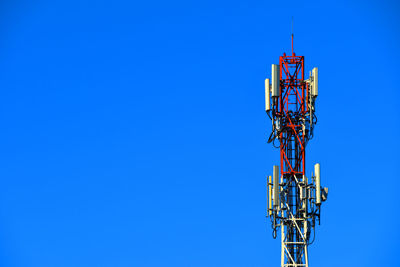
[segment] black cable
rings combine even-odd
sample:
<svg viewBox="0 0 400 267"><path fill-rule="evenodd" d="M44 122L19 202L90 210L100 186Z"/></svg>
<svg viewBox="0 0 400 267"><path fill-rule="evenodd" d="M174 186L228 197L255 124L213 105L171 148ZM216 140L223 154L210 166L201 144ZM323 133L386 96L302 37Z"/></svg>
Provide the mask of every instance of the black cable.
<svg viewBox="0 0 400 267"><path fill-rule="evenodd" d="M315 239L315 226L312 226L313 237L312 241L308 243L308 245L312 245L314 243Z"/></svg>

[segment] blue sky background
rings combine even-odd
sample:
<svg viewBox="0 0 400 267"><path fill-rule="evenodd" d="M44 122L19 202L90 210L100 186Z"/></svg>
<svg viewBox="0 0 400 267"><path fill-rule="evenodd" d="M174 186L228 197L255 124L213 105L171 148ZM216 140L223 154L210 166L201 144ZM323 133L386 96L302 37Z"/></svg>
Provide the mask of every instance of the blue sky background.
<svg viewBox="0 0 400 267"><path fill-rule="evenodd" d="M291 17L294 16L295 53L305 56L306 70L318 65L320 74L319 96L317 100L318 123L307 153L307 173L311 174L313 163L321 162L322 183L330 189L328 202L324 203L321 226L317 228L317 240L310 248L310 266L395 266L400 238L398 200L399 100L399 4L393 1L188 1L2 1L0 11L0 265L10 267L45 267L128 266L219 267L280 266L280 240L272 240L270 224L265 218L265 177L279 161L279 152L266 142L271 123L264 112L264 79L270 76L270 63L276 63L283 52L290 52Z"/></svg>

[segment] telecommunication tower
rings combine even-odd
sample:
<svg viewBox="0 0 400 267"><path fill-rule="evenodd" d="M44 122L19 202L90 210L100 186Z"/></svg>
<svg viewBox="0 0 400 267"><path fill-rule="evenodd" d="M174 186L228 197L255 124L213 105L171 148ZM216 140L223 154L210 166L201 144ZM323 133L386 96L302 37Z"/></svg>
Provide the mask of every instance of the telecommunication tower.
<svg viewBox="0 0 400 267"><path fill-rule="evenodd" d="M309 140L313 138L314 128L317 122L317 118L315 114L315 102L318 95L318 68L313 68L308 79L305 79L304 68L304 56L296 56L293 50L293 33L292 36L292 55L283 54L279 59L279 64L272 64L271 80L265 79L265 91L266 111L272 122L272 132L267 142L280 149L280 166L273 166L273 175L268 177L267 185L268 199L267 215L271 220L274 238L276 239L278 228L281 232L281 267L292 266L309 266L307 247L314 241L316 222L320 224L321 203L327 199L328 188L321 188L320 164L315 164L314 172L309 179L305 172L305 166L306 146Z"/></svg>

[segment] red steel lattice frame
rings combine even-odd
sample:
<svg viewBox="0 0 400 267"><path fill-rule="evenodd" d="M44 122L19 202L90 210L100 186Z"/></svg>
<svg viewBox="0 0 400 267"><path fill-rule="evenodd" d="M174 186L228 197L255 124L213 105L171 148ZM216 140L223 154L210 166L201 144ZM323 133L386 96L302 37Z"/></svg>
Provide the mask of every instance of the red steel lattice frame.
<svg viewBox="0 0 400 267"><path fill-rule="evenodd" d="M281 123L282 130L280 133L280 138L281 142L280 147L281 174L285 176L288 175L299 175L303 176L305 173L305 138L302 126L297 118L304 118L307 111L307 87L304 81L304 57L293 54L292 56L288 56L284 55L280 57L280 96L277 104L278 116L282 118Z"/></svg>

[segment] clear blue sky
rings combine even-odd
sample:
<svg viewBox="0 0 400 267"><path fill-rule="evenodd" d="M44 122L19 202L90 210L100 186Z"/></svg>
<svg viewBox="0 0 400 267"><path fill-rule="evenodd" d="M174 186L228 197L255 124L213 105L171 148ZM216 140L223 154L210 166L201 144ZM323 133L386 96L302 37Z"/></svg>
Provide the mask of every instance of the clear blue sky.
<svg viewBox="0 0 400 267"><path fill-rule="evenodd" d="M2 1L0 8L0 265L8 267L131 267L249 267L280 266L280 240L272 240L270 224L265 218L265 179L279 159L279 152L266 142L271 124L264 111L264 79L270 75L270 63L276 63L283 52L290 52L291 17L294 16L295 53L305 56L306 70L318 65L320 74L319 96L317 100L318 123L307 153L307 173L311 173L313 163L321 162L323 185L329 187L329 200L323 205L322 224L318 229L316 242L310 247L310 266L395 266L400 236L398 154L399 148L399 74L400 57L399 4L393 1L274 1L77 1Z"/></svg>

